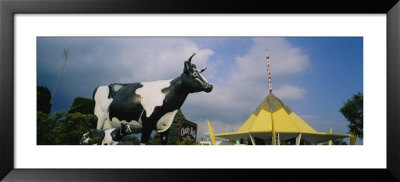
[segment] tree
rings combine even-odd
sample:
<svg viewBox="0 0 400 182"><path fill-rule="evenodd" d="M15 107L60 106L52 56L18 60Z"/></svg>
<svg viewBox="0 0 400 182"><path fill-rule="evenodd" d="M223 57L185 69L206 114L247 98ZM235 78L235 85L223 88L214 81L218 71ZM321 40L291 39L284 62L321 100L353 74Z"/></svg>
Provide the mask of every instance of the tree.
<svg viewBox="0 0 400 182"><path fill-rule="evenodd" d="M49 113L41 112L43 111L38 111L37 114L37 144L40 145L49 145L54 144L55 133L54 132L55 127L55 123L53 119Z"/></svg>
<svg viewBox="0 0 400 182"><path fill-rule="evenodd" d="M349 133L362 139L363 137L363 96L359 91L358 93L353 95L352 98L348 99L340 109L340 111L349 122L348 126L349 130Z"/></svg>
<svg viewBox="0 0 400 182"><path fill-rule="evenodd" d="M51 94L48 88L46 87L41 86L37 86L37 111L40 111L44 113L50 113L51 109L51 105L50 102L51 98Z"/></svg>
<svg viewBox="0 0 400 182"><path fill-rule="evenodd" d="M91 114L72 113L68 113L64 110L59 112L55 112L53 116L47 113L39 112L37 114L37 145L77 145L79 144L84 133L86 133L91 127L91 123L95 122L97 121L97 117Z"/></svg>
<svg viewBox="0 0 400 182"><path fill-rule="evenodd" d="M94 111L94 102L92 99L80 97L76 97L73 101L72 105L69 108L68 113L72 114L73 113L89 114L93 115ZM90 128L96 128L97 124L97 121L93 121L93 123L91 123Z"/></svg>
<svg viewBox="0 0 400 182"><path fill-rule="evenodd" d="M84 114L93 114L94 108L94 102L92 99L80 97L76 97L73 101L73 102L69 109L68 113L74 113L78 112Z"/></svg>
<svg viewBox="0 0 400 182"><path fill-rule="evenodd" d="M58 145L77 145L79 144L84 133L86 133L91 128L92 124L92 123L97 121L97 117L93 115L89 114L82 114L78 112L76 113L68 113L64 111L63 111L56 113L56 124L55 133L56 135L55 140L55 144Z"/></svg>

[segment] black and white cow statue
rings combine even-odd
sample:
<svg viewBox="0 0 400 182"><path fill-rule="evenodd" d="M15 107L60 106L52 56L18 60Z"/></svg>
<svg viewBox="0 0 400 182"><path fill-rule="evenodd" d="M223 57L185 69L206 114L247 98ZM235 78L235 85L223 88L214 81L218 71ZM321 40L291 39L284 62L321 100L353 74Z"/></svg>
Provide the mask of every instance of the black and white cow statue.
<svg viewBox="0 0 400 182"><path fill-rule="evenodd" d="M213 86L200 74L207 69L206 65L202 70L196 70L196 65L190 62L195 53L184 63L183 73L177 78L169 80L162 80L151 82L143 82L127 84L122 84L114 83L107 86L100 86L95 89L93 96L95 103L95 108L94 113L98 118L97 129L107 129L119 127L121 123L132 125L133 133L141 133L141 144L145 144L148 140L153 130L155 130L160 133L161 143L165 145L168 140L168 133L174 117L177 112L183 104L189 93L192 93L204 91L208 93L212 91Z"/></svg>
<svg viewBox="0 0 400 182"><path fill-rule="evenodd" d="M82 139L80 144L93 145L116 145L121 141L124 136L129 135L133 133L132 126L128 124L125 124L121 123L121 126L117 128L107 129L108 130L98 129L93 129L83 135Z"/></svg>

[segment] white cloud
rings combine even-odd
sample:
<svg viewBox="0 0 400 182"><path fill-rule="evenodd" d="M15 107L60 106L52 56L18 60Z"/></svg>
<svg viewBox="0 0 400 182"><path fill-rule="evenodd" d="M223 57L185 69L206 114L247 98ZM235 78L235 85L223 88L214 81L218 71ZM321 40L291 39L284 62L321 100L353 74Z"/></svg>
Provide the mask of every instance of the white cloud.
<svg viewBox="0 0 400 182"><path fill-rule="evenodd" d="M226 123L238 123L242 124L249 117L252 112L265 97L268 93L268 84L266 66L266 54L265 49L268 48L271 62L272 76L272 84L273 88L281 88L272 91L283 98L285 101L292 100L298 100L304 98L306 91L305 89L297 86L289 85L286 81L304 71L310 66L308 56L301 52L299 48L292 47L286 39L280 38L253 38L253 44L249 50L248 54L241 57L236 57L234 70L231 71L229 77L218 85L214 85L214 90L210 93L193 94L188 97L183 107L183 111L188 118L192 118L198 121L205 121L207 118L211 120L217 120ZM203 111L201 113L196 111ZM229 60L225 60L227 63ZM224 68L218 68L219 70Z"/></svg>
<svg viewBox="0 0 400 182"><path fill-rule="evenodd" d="M174 77L179 76L183 69L183 63L193 53L197 53L192 62L200 66L206 65L208 59L214 52L210 49L199 49L197 45L193 42L185 39L166 38L162 39L148 39L145 38L141 39L134 39L129 42L126 42L126 47L118 54L119 60L115 60L114 64L122 66L128 71L128 75L120 80L125 82L140 81L149 81L174 78Z"/></svg>
<svg viewBox="0 0 400 182"><path fill-rule="evenodd" d="M268 47L268 51L270 58L271 70L272 78L276 77L278 78L282 76L293 75L301 72L305 70L309 65L308 56L302 53L299 48L293 47L290 44L286 39L280 38L254 38L253 41L254 43L249 52L246 56L238 57L236 61L239 67L238 71L242 72L234 79L240 80L244 80L258 78L260 77L265 78L266 74L266 50Z"/></svg>
<svg viewBox="0 0 400 182"><path fill-rule="evenodd" d="M302 88L296 86L290 85L284 85L284 86L280 88L275 90L277 97L283 100L299 100L303 99L305 94L306 94L306 90Z"/></svg>

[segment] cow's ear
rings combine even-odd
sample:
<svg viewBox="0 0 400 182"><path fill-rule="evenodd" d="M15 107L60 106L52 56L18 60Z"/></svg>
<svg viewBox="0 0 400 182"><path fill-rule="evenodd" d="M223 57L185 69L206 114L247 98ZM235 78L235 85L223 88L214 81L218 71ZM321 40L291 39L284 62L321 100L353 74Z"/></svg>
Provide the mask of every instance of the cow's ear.
<svg viewBox="0 0 400 182"><path fill-rule="evenodd" d="M191 70L191 64L187 61L185 61L184 64L184 73L185 73L189 74Z"/></svg>

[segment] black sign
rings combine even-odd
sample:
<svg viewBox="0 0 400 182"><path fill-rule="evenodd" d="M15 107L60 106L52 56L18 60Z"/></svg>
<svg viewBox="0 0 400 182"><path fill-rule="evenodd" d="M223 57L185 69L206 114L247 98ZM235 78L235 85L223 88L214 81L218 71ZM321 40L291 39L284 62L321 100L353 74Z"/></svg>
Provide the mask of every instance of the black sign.
<svg viewBox="0 0 400 182"><path fill-rule="evenodd" d="M190 141L194 142L196 141L197 133L197 124L193 122L189 121L185 119L183 119L180 122L179 132L178 134L179 136L178 139L180 143L186 139L192 140Z"/></svg>

